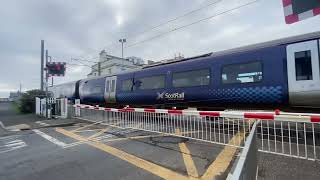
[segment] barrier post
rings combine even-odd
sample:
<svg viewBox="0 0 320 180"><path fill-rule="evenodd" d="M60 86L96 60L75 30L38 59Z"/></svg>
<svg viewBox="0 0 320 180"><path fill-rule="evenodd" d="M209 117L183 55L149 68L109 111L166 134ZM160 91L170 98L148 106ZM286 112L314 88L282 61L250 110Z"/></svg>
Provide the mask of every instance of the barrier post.
<svg viewBox="0 0 320 180"><path fill-rule="evenodd" d="M79 108L80 103L80 99L75 99L75 106L76 104L75 109L75 115L76 117L80 117L81 116L80 113L80 106Z"/></svg>
<svg viewBox="0 0 320 180"><path fill-rule="evenodd" d="M256 179L257 171L257 158L258 154L257 141L257 130L256 132L258 122L255 122L245 143L245 145L240 155L232 169L227 178L229 180L254 180Z"/></svg>

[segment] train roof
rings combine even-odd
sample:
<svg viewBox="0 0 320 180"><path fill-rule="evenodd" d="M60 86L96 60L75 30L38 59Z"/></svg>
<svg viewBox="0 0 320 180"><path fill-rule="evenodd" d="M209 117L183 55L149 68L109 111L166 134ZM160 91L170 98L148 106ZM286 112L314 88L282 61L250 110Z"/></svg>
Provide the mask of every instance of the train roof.
<svg viewBox="0 0 320 180"><path fill-rule="evenodd" d="M282 38L282 39L273 40L265 42L255 44L226 50L221 51L213 53L212 54L211 56L219 56L229 54L237 53L241 52L248 51L265 48L270 47L283 45L292 44L304 41L316 39L320 38L320 31L316 31L318 32L313 32L311 33L294 36Z"/></svg>
<svg viewBox="0 0 320 180"><path fill-rule="evenodd" d="M56 87L61 86L73 84L74 84L78 83L76 82L80 80L78 80L76 81L66 82L61 84L57 84L53 86L48 86L48 88Z"/></svg>
<svg viewBox="0 0 320 180"><path fill-rule="evenodd" d="M240 47L226 50L215 52L213 52L201 55L191 57L178 60L174 60L169 62L153 64L149 65L146 66L141 69L135 69L131 71L127 72L123 72L115 74L98 76L82 79L79 81L86 81L91 80L108 77L116 75L126 74L131 73L142 70L146 70L150 68L156 68L165 65L171 64L188 61L191 60L196 60L201 59L207 57L216 57L220 56L227 55L249 51L275 46L290 44L292 44L300 42L309 40L318 39L320 38L320 31L316 31L318 32L314 32L306 34L288 37L280 39L268 41L266 42L245 46ZM74 81L72 82L64 83L62 84L56 85L54 86L64 85L77 82L78 81Z"/></svg>
<svg viewBox="0 0 320 180"><path fill-rule="evenodd" d="M320 38L320 31L316 31L318 32L314 32L306 34L288 37L280 39L268 41L251 45L244 46L226 50L209 53L197 56L172 61L168 62L153 64L144 67L143 69L151 68L154 67L159 66L176 63L182 62L190 60L195 60L200 58L209 57L216 57L220 56L227 55L249 51L275 46L290 44L292 44L304 41L316 39Z"/></svg>

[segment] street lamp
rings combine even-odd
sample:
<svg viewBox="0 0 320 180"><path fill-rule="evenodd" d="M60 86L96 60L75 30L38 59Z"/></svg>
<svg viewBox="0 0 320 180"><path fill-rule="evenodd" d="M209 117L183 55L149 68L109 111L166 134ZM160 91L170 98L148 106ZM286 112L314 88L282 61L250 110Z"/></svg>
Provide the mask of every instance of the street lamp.
<svg viewBox="0 0 320 180"><path fill-rule="evenodd" d="M119 41L122 45L122 60L123 58L123 45L126 41L126 39L120 39Z"/></svg>

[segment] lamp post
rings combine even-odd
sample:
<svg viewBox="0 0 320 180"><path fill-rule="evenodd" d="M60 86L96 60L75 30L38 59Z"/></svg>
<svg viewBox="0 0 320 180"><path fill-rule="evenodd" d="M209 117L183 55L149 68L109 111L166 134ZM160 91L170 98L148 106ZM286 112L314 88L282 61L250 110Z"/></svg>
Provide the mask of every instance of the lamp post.
<svg viewBox="0 0 320 180"><path fill-rule="evenodd" d="M123 45L126 41L126 39L120 39L119 41L122 45L122 60L123 58Z"/></svg>

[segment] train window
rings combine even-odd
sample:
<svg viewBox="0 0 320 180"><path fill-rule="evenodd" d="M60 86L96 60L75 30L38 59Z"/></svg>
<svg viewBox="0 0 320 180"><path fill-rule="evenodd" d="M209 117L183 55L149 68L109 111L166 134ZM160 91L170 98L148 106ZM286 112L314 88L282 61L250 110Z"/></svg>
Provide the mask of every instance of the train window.
<svg viewBox="0 0 320 180"><path fill-rule="evenodd" d="M109 88L110 82L111 81L107 80L106 85L105 91L108 92L109 92Z"/></svg>
<svg viewBox="0 0 320 180"><path fill-rule="evenodd" d="M311 52L309 49L308 51L304 51L298 52L295 53L295 61L296 79L297 81L306 80L311 80L313 79L312 74L312 69L311 56Z"/></svg>
<svg viewBox="0 0 320 180"><path fill-rule="evenodd" d="M165 76L161 75L159 76L154 76L141 78L137 78L135 82L135 89L140 89L144 90L151 89L160 89L165 87Z"/></svg>
<svg viewBox="0 0 320 180"><path fill-rule="evenodd" d="M115 92L115 80L112 80L111 83L111 92Z"/></svg>
<svg viewBox="0 0 320 180"><path fill-rule="evenodd" d="M133 84L131 79L126 80L122 81L122 89L121 87L122 91L131 91Z"/></svg>
<svg viewBox="0 0 320 180"><path fill-rule="evenodd" d="M260 82L262 79L262 66L261 62L252 62L254 63L239 64L227 65L223 67L222 72L222 80L223 84L243 83L245 83Z"/></svg>
<svg viewBox="0 0 320 180"><path fill-rule="evenodd" d="M181 72L173 73L173 87L187 87L198 86L202 86L209 85L210 81L210 70L208 69L203 69L201 70L196 70L184 72Z"/></svg>

